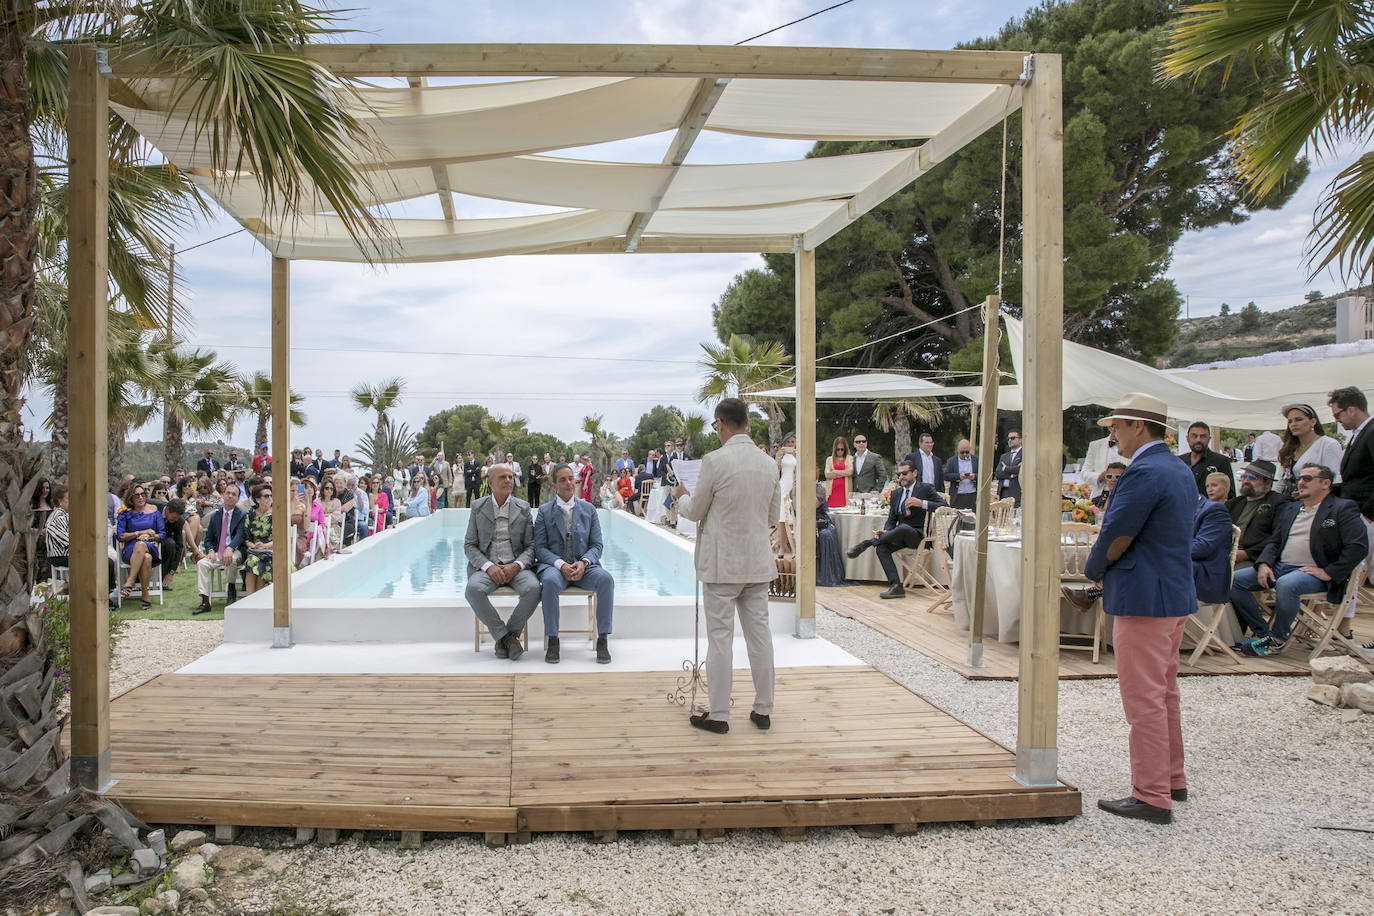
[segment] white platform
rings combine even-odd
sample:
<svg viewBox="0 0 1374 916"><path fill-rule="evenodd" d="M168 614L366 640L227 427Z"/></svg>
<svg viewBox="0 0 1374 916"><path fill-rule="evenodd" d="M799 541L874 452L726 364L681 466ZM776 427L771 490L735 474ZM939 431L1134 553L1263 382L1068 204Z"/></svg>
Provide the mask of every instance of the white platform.
<svg viewBox="0 0 1374 916"><path fill-rule="evenodd" d="M288 649L273 649L261 643L226 644L179 670L181 674L223 674L514 673L523 675L631 671L664 671L666 690L675 685L672 675L681 671L683 661L693 657L692 638L648 639L611 639L612 664L596 665L593 652L586 639L566 637L561 641L561 662L555 666L544 663L542 642L531 637L531 649L517 662L495 658L489 641L478 654L473 651L471 637L461 642L298 644ZM775 668L862 665L860 660L822 639L802 639L774 635ZM747 666L747 652L742 637L735 638L734 657L737 669ZM705 636L701 644L701 659L705 659Z"/></svg>

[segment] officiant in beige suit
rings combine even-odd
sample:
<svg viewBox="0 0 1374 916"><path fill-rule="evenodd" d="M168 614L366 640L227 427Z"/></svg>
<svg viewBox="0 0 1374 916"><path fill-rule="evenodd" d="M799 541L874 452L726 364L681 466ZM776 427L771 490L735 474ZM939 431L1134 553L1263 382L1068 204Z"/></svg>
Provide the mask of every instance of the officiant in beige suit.
<svg viewBox="0 0 1374 916"><path fill-rule="evenodd" d="M708 635L707 668L709 712L690 716L692 726L716 733L728 733L733 663L734 616L738 613L747 648L755 693L750 719L759 729L769 729L774 696L774 670L772 636L769 626L768 585L778 574L768 531L781 511L776 464L750 440L748 410L742 399L726 398L715 407L715 428L723 447L703 457L697 484L690 495L680 483L675 491L679 516L698 523L695 553L695 568L702 585Z"/></svg>

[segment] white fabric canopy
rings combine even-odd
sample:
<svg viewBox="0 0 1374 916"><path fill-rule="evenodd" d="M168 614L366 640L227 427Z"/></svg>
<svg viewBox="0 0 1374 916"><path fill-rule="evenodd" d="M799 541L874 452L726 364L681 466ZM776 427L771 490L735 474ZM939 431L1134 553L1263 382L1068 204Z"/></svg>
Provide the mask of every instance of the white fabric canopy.
<svg viewBox="0 0 1374 916"><path fill-rule="evenodd" d="M897 398L955 397L977 402L981 400L982 386L944 386L929 380L900 374L877 372L860 372L849 375L821 380L816 383L815 394L817 400L867 400ZM795 399L797 395L795 385L757 393L753 396L781 399ZM1005 385L998 393L1007 391Z"/></svg>
<svg viewBox="0 0 1374 916"><path fill-rule="evenodd" d="M1286 404L1305 403L1315 408L1324 423L1333 420L1326 405L1328 395L1331 390L1352 385L1363 387L1374 381L1374 339L1291 350L1177 370L1169 370L1169 374L1234 396L1277 398ZM1256 428L1280 429L1284 422L1278 412Z"/></svg>
<svg viewBox="0 0 1374 916"><path fill-rule="evenodd" d="M212 174L208 139L189 130L193 91L175 103L170 81L131 79L111 107L249 230L278 258L399 262L564 251L792 251L796 240L812 249L1020 106L1021 88L1001 82L939 82L896 79L739 78L718 80L668 76L561 76L475 84L361 89L348 106L375 140L352 153L371 178L363 197L374 206L458 193L561 210L556 213L489 219L390 219L391 241L381 248L359 249L325 201L316 195L291 214L269 212L253 173ZM924 146L853 155L764 163L682 164L698 130L780 139L925 140ZM538 154L648 136L675 129L674 158L651 162L596 161ZM238 147L232 136L224 144L232 156Z"/></svg>

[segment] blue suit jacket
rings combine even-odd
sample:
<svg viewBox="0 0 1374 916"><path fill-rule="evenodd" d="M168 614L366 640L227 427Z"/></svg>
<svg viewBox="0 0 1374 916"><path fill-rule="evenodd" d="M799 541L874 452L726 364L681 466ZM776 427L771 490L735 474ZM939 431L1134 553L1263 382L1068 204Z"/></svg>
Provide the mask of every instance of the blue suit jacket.
<svg viewBox="0 0 1374 916"><path fill-rule="evenodd" d="M555 568L556 560L564 559L566 532L564 517L555 500L551 500L540 506L534 524L535 555L539 573L543 573L544 567ZM573 562L584 559L589 567L600 565L603 543L598 513L591 503L576 498L572 515L572 542Z"/></svg>
<svg viewBox="0 0 1374 916"><path fill-rule="evenodd" d="M1106 613L1120 616L1173 617L1191 615L1197 608L1191 551L1197 496L1196 482L1190 470L1162 442L1134 455L1130 465L1116 483L1097 539L1088 555L1084 572L1089 579L1103 582L1103 608ZM1116 561L1108 561L1109 547L1120 538L1133 539Z"/></svg>
<svg viewBox="0 0 1374 916"><path fill-rule="evenodd" d="M231 510L227 546L233 550L240 550L246 539L245 521L247 514L234 505ZM225 510L222 508L212 513L206 526L202 541L202 551L212 554L218 547Z"/></svg>
<svg viewBox="0 0 1374 916"><path fill-rule="evenodd" d="M1195 512L1191 552L1194 579L1198 601L1211 604L1228 602L1231 583L1230 549L1232 538L1232 523L1229 513L1224 505L1199 495Z"/></svg>

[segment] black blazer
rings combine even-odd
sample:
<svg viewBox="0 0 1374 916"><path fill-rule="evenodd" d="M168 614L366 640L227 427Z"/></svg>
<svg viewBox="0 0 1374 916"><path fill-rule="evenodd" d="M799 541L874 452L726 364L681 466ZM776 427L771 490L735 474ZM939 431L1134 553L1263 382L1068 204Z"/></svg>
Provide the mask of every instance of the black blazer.
<svg viewBox="0 0 1374 916"><path fill-rule="evenodd" d="M480 486L481 482L481 464L474 458L464 463L463 468L463 473L466 490L475 493Z"/></svg>
<svg viewBox="0 0 1374 916"><path fill-rule="evenodd" d="M197 463L196 468L198 472L202 471L208 474L213 474L221 465L212 458L202 458Z"/></svg>
<svg viewBox="0 0 1374 916"><path fill-rule="evenodd" d="M1359 510L1351 500L1328 495L1317 508L1311 529L1310 548L1313 558L1331 579L1327 592L1327 601L1335 603L1342 599L1347 580L1354 569L1369 553L1368 536ZM1256 567L1262 563L1273 567L1281 556L1294 520L1303 504L1301 500L1290 500L1277 510L1273 532L1255 562Z"/></svg>
<svg viewBox="0 0 1374 916"><path fill-rule="evenodd" d="M911 464L916 473L918 481L931 484L937 490L943 489L943 479L945 464L943 460L932 451L931 456L935 470L935 480L925 480L923 466L919 450L909 452L902 461Z"/></svg>
<svg viewBox="0 0 1374 916"><path fill-rule="evenodd" d="M1374 519L1374 422L1369 422L1346 448L1342 456L1340 467L1342 482L1339 486L1339 495L1356 503L1365 518Z"/></svg>
<svg viewBox="0 0 1374 916"><path fill-rule="evenodd" d="M955 455L948 459L944 466L943 473L943 479L948 485L948 491L951 498L958 493L960 472L959 467L959 457ZM972 472L975 476L974 494L977 493L978 457L974 455L969 458Z"/></svg>
<svg viewBox="0 0 1374 916"><path fill-rule="evenodd" d="M997 491L999 498L1014 497L1018 506L1022 505L1022 490L1019 475L1021 469L1024 450L1022 446L1003 454L999 459L993 474L994 478L999 482Z"/></svg>
<svg viewBox="0 0 1374 916"><path fill-rule="evenodd" d="M892 530L900 524L907 524L918 532L924 531L926 509L921 507L909 508L902 505L902 489L899 485L891 492L889 514L883 530ZM911 496L928 502L930 509L949 505L935 487L923 482L917 482L912 487Z"/></svg>
<svg viewBox="0 0 1374 916"><path fill-rule="evenodd" d="M1238 546L1252 561L1272 533L1278 509L1290 501L1280 494L1271 490L1260 499L1260 504L1241 532ZM1226 508L1234 523L1238 523L1241 514L1248 501L1248 497L1238 496L1227 501Z"/></svg>

